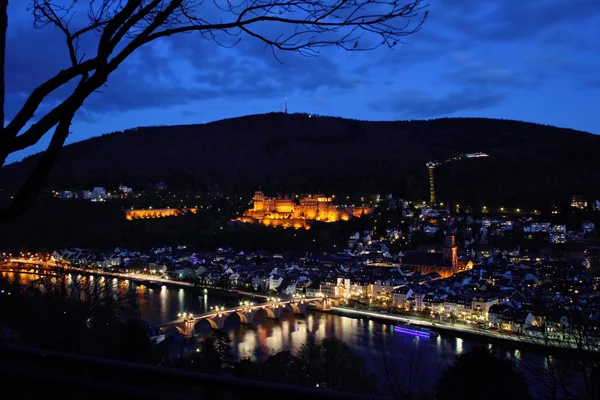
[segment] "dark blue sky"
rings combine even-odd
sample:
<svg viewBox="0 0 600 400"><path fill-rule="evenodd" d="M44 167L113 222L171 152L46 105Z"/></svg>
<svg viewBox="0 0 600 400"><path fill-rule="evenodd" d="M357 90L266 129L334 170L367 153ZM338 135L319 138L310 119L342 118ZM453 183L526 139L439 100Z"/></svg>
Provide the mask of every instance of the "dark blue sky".
<svg viewBox="0 0 600 400"><path fill-rule="evenodd" d="M393 50L381 49L371 52L350 53L331 48L323 49L319 58L308 58L292 53L280 54L281 64L257 41L245 37L235 49L224 49L194 35L177 36L163 40L141 50L112 75L106 87L91 97L76 117L69 142L78 141L92 136L137 126L201 123L241 115L278 111L281 98L288 97L290 112L304 112L371 120L425 119L441 117L484 117L523 120L600 133L600 0L429 0L429 19L420 32L406 39L406 43ZM26 0L12 0L9 6L10 19L7 49L7 113L13 113L31 90L68 64L66 47L59 31L50 25L42 30L34 29ZM12 162L33 151L11 157Z"/></svg>

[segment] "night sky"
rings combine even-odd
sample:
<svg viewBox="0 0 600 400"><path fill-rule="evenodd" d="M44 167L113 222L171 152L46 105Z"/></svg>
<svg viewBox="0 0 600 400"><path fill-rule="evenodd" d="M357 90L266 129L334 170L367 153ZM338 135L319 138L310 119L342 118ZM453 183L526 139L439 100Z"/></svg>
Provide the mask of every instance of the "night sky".
<svg viewBox="0 0 600 400"><path fill-rule="evenodd" d="M423 119L443 117L484 117L522 120L600 133L600 0L429 0L429 19L420 31L394 50L380 49L373 52L350 53L332 48L322 49L319 58L308 58L292 53L279 53L281 65L261 42L246 37L233 49L224 49L195 35L181 35L162 40L140 50L114 73L101 93L94 94L76 116L69 142L136 126L202 123L242 115L278 111L281 98L289 97L289 112L305 112L370 120ZM67 51L61 32L51 26L36 31L25 0L11 0L9 7L9 36L7 46L7 113L10 118L31 90L68 64ZM12 162L33 151L11 157ZM93 48L90 43L82 42L82 49Z"/></svg>

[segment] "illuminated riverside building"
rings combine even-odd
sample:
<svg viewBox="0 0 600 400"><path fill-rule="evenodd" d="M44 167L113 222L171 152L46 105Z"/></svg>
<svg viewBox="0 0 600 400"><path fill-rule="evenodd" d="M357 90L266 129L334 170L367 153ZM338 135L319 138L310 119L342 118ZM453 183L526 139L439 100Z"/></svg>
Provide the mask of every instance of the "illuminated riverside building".
<svg viewBox="0 0 600 400"><path fill-rule="evenodd" d="M267 197L260 190L254 193L253 202L253 208L249 209L244 212L243 216L236 220L247 223L260 223L267 226L281 226L285 228L306 229L310 228L309 222L314 221L329 222L346 221L353 217L358 217L372 213L372 208L363 206L355 207L338 207L332 204L332 198L321 194L313 195L309 195L298 200L297 202L289 196Z"/></svg>

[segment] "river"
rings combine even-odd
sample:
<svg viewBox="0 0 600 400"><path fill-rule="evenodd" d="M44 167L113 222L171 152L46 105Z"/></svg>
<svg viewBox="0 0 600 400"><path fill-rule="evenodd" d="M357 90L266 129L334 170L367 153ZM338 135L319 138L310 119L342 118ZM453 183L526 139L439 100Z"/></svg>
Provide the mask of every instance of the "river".
<svg viewBox="0 0 600 400"><path fill-rule="evenodd" d="M422 374L426 374L425 381L429 384L453 361L458 353L468 350L473 345L470 341L449 335L443 334L435 338L427 339L394 332L393 324L373 321L369 319L353 318L316 311L308 311L305 315L283 314L281 320L257 319L250 325L241 324L237 316L233 315L225 323L225 328L229 333L232 340L234 355L239 357L288 350L294 353L310 336L318 340L327 337L337 337L346 343L367 361L372 370L376 371L381 365L381 350L385 349L393 354L393 359L401 366L401 370L407 372L411 365L417 365ZM175 320L179 312L203 313L215 306L234 306L240 298L225 297L211 290L204 294L194 294L190 289L167 287L148 288L142 285L137 288L141 318L152 324L160 324ZM541 353L530 350L521 350L514 344L508 343L499 351L507 356L517 359L528 358L540 366L544 362ZM1 272L0 276L12 281L18 280L24 285L40 277L30 274L20 274ZM210 330L208 323L201 323L198 330L201 336L207 334Z"/></svg>

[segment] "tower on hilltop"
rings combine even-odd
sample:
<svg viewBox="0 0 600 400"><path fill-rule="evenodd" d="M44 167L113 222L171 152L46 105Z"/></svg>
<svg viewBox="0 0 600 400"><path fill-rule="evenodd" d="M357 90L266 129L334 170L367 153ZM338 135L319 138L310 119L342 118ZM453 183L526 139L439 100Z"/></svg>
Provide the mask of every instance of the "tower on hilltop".
<svg viewBox="0 0 600 400"><path fill-rule="evenodd" d="M280 100L280 108L279 113L283 113L287 114L288 112L288 99L287 96L284 100Z"/></svg>
<svg viewBox="0 0 600 400"><path fill-rule="evenodd" d="M426 164L426 165L428 169L429 177L429 203L431 206L435 205L436 199L435 191L434 170L437 165L439 165L435 162L431 161Z"/></svg>
<svg viewBox="0 0 600 400"><path fill-rule="evenodd" d="M254 211L264 211L264 203L265 197L262 191L258 190L259 191L256 191L253 197L253 207Z"/></svg>

